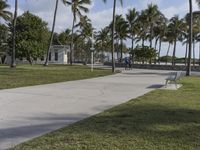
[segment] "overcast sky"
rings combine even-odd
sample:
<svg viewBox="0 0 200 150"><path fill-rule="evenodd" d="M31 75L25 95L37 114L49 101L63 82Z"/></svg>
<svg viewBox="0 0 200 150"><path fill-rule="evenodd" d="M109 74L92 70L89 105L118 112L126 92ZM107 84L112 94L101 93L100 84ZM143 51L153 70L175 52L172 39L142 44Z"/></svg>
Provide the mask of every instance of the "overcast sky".
<svg viewBox="0 0 200 150"><path fill-rule="evenodd" d="M166 17L170 18L174 16L174 15L178 15L181 17L185 16L185 14L189 12L188 0L123 0L123 6L121 6L118 0L117 9L117 13L120 14L125 14L129 8L135 8L140 11L141 10L147 8L147 5L153 3L153 4L157 4L162 13L164 13ZM55 0L19 0L19 14L22 14L23 12L28 10L44 19L49 24L49 28L51 27L55 4ZM103 3L103 0L92 0L93 2L91 6L89 6L90 10L88 16L92 21L94 28L99 29L104 27L110 23L112 18L112 6L113 0L107 0L106 4ZM72 21L71 12L69 7L62 4L61 0L60 0L56 24L56 31L59 32L63 31L67 28L71 28ZM177 47L177 55L180 56L184 56L184 54L185 48L181 46L180 42ZM14 0L8 0L9 3L11 7L11 11L13 11L14 5ZM167 48L167 44L164 44L164 47L162 53L164 55ZM193 0L194 6L194 10L198 10L198 8L195 2L195 0Z"/></svg>

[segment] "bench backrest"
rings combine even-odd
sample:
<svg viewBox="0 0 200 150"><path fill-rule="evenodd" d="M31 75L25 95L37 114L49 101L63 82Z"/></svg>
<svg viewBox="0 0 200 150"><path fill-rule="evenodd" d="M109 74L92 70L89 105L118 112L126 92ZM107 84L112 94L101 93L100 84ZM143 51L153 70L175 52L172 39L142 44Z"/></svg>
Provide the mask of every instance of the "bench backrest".
<svg viewBox="0 0 200 150"><path fill-rule="evenodd" d="M180 79L182 74L182 72L178 71L180 72L171 72L169 77L170 79L175 81Z"/></svg>
<svg viewBox="0 0 200 150"><path fill-rule="evenodd" d="M176 75L175 80L177 80L181 78L181 76L182 72L180 71L175 73L177 74Z"/></svg>

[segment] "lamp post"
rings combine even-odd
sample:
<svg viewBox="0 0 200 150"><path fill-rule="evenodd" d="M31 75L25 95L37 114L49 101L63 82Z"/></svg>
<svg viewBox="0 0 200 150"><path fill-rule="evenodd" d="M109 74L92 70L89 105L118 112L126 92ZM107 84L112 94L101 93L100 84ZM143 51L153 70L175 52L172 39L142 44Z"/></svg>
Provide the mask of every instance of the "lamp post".
<svg viewBox="0 0 200 150"><path fill-rule="evenodd" d="M94 68L94 49L95 51L94 44L94 37L92 32L92 36L91 41L92 45L90 49L91 51L91 72L93 72Z"/></svg>

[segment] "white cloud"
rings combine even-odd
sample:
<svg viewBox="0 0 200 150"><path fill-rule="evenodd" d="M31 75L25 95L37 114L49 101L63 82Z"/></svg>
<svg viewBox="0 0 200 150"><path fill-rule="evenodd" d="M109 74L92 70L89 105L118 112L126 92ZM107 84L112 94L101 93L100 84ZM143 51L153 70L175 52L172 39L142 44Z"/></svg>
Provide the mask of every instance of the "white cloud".
<svg viewBox="0 0 200 150"><path fill-rule="evenodd" d="M166 8L162 10L161 11L165 14L167 18L170 18L174 16L175 15L180 15L182 18L185 14L186 16L186 12L189 12L188 7L188 3L186 2L181 5L177 6L173 6Z"/></svg>
<svg viewBox="0 0 200 150"><path fill-rule="evenodd" d="M155 4L159 6L160 5L162 4L163 0L142 0L144 1L140 1L141 9L145 9L147 6L147 5L151 4Z"/></svg>
<svg viewBox="0 0 200 150"><path fill-rule="evenodd" d="M168 18L172 17L176 14L180 15L180 17L183 17L187 13L189 8L187 0L177 6L172 6L172 5L168 7L163 6L163 5L165 1L163 0L138 0L137 2L126 7L122 7L118 6L116 10L117 14L125 14L129 8L135 8L140 11L141 10L147 8L147 5L152 3L153 4L157 4L161 10ZM43 19L49 24L49 28L51 28L52 24L54 11L55 7L55 0L28 0L20 5L19 14L21 14L25 11L29 10L31 12L39 16ZM72 14L70 8L71 7L65 6L60 2L59 3L59 7L57 16L56 27L56 31L59 32L63 31L67 28L71 28L72 22ZM110 9L102 9L102 11L95 12L93 11L88 14L88 16L91 20L93 24L94 28L98 29L102 28L106 26L111 22L112 18L112 8L108 8ZM180 43L179 45L178 43L178 49L182 50L182 51L177 51L178 55L182 55L183 57L183 51L184 50ZM93 0L93 4L89 6L90 9L94 8L96 3L97 3L97 0ZM198 10L198 6L194 4L194 10ZM163 45L163 50L167 49L167 45ZM11 8L12 12L15 9ZM126 43L129 45L129 42Z"/></svg>
<svg viewBox="0 0 200 150"><path fill-rule="evenodd" d="M30 12L34 13L42 18L46 21L48 22L49 26L51 28L53 16L55 4L55 1L43 0L28 0L20 6L20 14L25 11L29 10ZM57 17L56 27L56 31L59 32L64 30L67 28L71 28L72 20L72 16L70 8L68 6L64 6L61 1L60 3L59 1L59 7ZM109 8L109 9L96 12L90 12L88 15L91 20L92 20L93 26L97 29L104 27L110 23L112 19L112 8ZM153 3L151 4L156 4L160 7L164 1L165 0L144 0L142 1L138 1L138 3L134 4L134 5L123 8L124 7L117 7L117 13L120 14L125 14L129 8L133 8L134 6L137 10L141 10L146 8L148 4ZM184 16L188 9L188 3L186 0L185 2L178 6L171 6L167 8L162 9L161 11L169 18L175 15L175 14L179 14L182 16ZM91 9L95 6L96 0L94 0L92 4L88 7ZM197 5L193 5L195 6L195 10L197 10Z"/></svg>

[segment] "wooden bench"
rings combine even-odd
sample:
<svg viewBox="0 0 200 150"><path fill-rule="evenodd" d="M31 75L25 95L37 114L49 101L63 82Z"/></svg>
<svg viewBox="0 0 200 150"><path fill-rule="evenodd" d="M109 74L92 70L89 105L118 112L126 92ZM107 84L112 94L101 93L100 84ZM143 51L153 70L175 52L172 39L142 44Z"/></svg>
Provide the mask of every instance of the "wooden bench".
<svg viewBox="0 0 200 150"><path fill-rule="evenodd" d="M177 81L179 81L181 77L182 72L171 72L170 75L166 78L166 82L165 85L166 87L169 81L171 82L174 82L176 86L177 89Z"/></svg>

